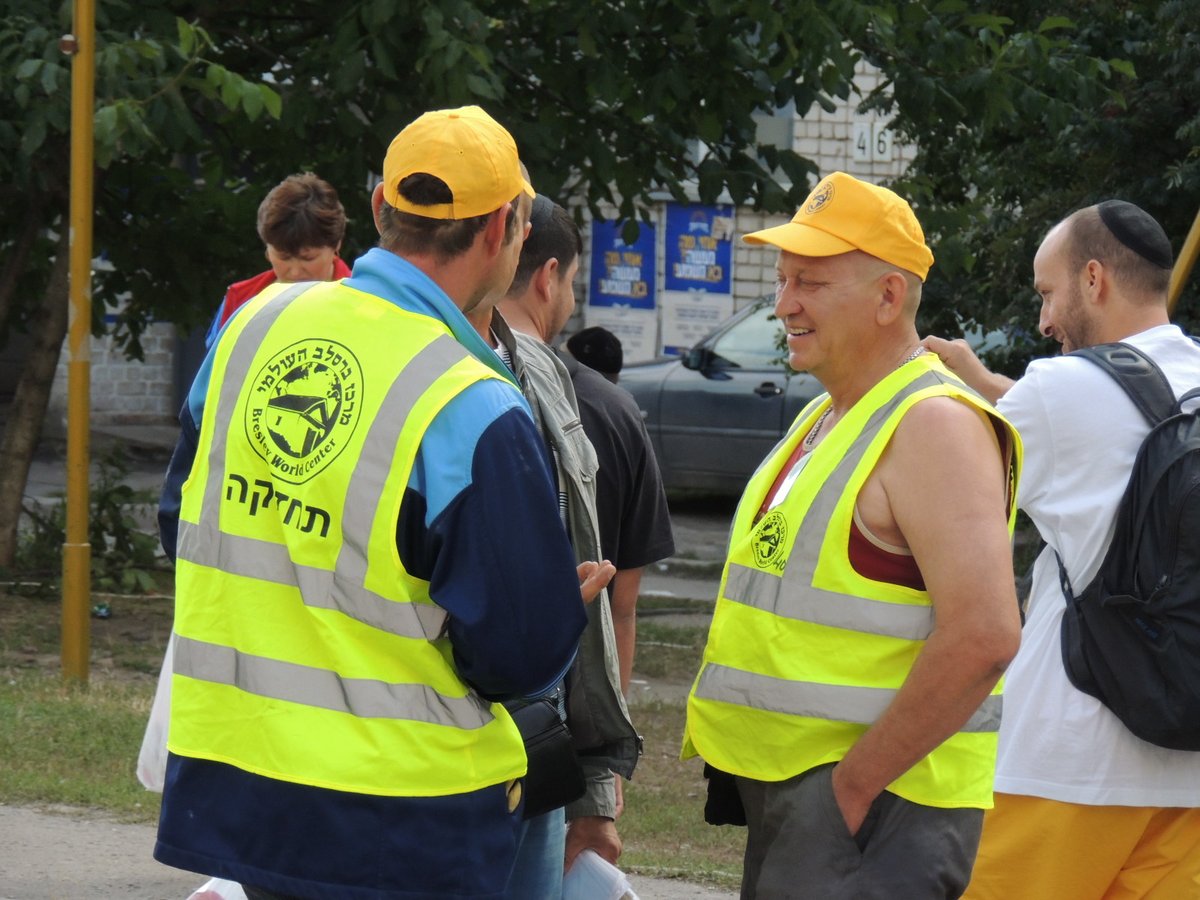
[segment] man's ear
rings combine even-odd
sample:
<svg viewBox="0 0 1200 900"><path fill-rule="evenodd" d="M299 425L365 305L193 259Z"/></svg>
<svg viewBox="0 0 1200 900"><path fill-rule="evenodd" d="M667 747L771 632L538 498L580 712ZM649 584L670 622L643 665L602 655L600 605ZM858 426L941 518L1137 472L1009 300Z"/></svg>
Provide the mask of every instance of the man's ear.
<svg viewBox="0 0 1200 900"><path fill-rule="evenodd" d="M1084 298L1090 303L1094 304L1100 301L1108 292L1108 281L1111 277L1109 271L1102 262L1091 258L1080 273L1080 285Z"/></svg>
<svg viewBox="0 0 1200 900"><path fill-rule="evenodd" d="M533 276L533 284L540 300L545 303L551 303L554 298L552 292L557 280L559 265L557 258L551 257L540 267L536 270Z"/></svg>
<svg viewBox="0 0 1200 900"><path fill-rule="evenodd" d="M382 229L380 217L380 210L384 202L383 183L381 182L374 187L371 198L371 206L374 223L378 233L382 234Z"/></svg>
<svg viewBox="0 0 1200 900"><path fill-rule="evenodd" d="M908 281L901 272L893 270L880 277L878 283L879 291L876 309L876 318L878 323L882 325L890 324L900 317L905 308L908 291Z"/></svg>
<svg viewBox="0 0 1200 900"><path fill-rule="evenodd" d="M510 201L489 215L486 224L482 233L485 247L488 252L489 257L497 255L505 243L506 225L507 219L513 206Z"/></svg>

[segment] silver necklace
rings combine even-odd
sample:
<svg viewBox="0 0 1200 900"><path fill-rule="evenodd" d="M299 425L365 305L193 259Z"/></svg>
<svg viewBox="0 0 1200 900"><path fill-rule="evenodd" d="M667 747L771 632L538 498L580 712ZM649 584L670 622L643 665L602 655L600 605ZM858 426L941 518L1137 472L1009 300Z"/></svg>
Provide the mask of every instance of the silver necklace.
<svg viewBox="0 0 1200 900"><path fill-rule="evenodd" d="M817 439L827 419L834 409L831 404L820 415L803 440L802 444L806 451L811 450ZM927 348L920 344L916 349L897 365L897 370L925 353Z"/></svg>
<svg viewBox="0 0 1200 900"><path fill-rule="evenodd" d="M826 420L833 410L832 404L823 411L805 437L802 443L806 451L811 449L815 442Z"/></svg>

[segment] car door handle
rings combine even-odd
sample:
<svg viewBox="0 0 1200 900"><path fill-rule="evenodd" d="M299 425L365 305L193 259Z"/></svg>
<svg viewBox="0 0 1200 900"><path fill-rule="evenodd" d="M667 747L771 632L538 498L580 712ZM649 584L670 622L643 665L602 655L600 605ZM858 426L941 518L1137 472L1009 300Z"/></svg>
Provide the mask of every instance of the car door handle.
<svg viewBox="0 0 1200 900"><path fill-rule="evenodd" d="M773 382L764 382L754 389L754 392L761 397L766 397L777 396L783 393L783 389L779 387Z"/></svg>

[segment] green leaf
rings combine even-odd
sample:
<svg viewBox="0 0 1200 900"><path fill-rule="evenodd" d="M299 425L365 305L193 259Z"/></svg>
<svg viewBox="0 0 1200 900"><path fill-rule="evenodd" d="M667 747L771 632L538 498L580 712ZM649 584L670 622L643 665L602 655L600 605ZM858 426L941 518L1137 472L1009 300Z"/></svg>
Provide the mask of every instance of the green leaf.
<svg viewBox="0 0 1200 900"><path fill-rule="evenodd" d="M23 156L30 157L42 146L46 137L46 122L43 116L37 115L28 124L22 137L19 151Z"/></svg>
<svg viewBox="0 0 1200 900"><path fill-rule="evenodd" d="M274 119L279 119L282 111L282 100L280 95L266 84L259 84L258 89L262 96L264 106L269 115Z"/></svg>
<svg viewBox="0 0 1200 900"><path fill-rule="evenodd" d="M179 45L179 49L183 56L188 57L192 56L196 46L196 36L190 24L182 18L177 17L176 22Z"/></svg>
<svg viewBox="0 0 1200 900"><path fill-rule="evenodd" d="M41 82L43 90L47 95L51 95L56 92L58 85L58 78L62 68L53 64L46 64L41 71Z"/></svg>
<svg viewBox="0 0 1200 900"><path fill-rule="evenodd" d="M1137 76L1134 65L1131 61L1123 59L1109 59L1108 62L1113 70L1131 79L1136 79Z"/></svg>
<svg viewBox="0 0 1200 900"><path fill-rule="evenodd" d="M110 144L115 143L118 117L118 108L112 104L98 107L93 120L93 132L95 140L98 144Z"/></svg>
<svg viewBox="0 0 1200 900"><path fill-rule="evenodd" d="M264 109L264 101L258 86L249 82L241 82L241 99L242 107L251 122L256 121Z"/></svg>
<svg viewBox="0 0 1200 900"><path fill-rule="evenodd" d="M45 63L42 59L27 59L18 66L15 73L15 77L19 80L27 80L32 78Z"/></svg>
<svg viewBox="0 0 1200 900"><path fill-rule="evenodd" d="M1052 30L1069 29L1075 28L1075 23L1070 19L1064 16L1052 16L1043 20L1038 27L1038 33L1043 34Z"/></svg>
<svg viewBox="0 0 1200 900"><path fill-rule="evenodd" d="M477 97L487 99L499 99L499 93L494 85L491 81L476 74L467 74L466 83L469 91Z"/></svg>
<svg viewBox="0 0 1200 900"><path fill-rule="evenodd" d="M242 82L239 78L232 77L226 77L221 86L220 93L220 97L222 102L228 110L235 111L238 107L241 100L241 95L240 86Z"/></svg>
<svg viewBox="0 0 1200 900"><path fill-rule="evenodd" d="M394 80L399 76L393 63L389 47L381 38L377 37L372 42L371 61L387 79Z"/></svg>

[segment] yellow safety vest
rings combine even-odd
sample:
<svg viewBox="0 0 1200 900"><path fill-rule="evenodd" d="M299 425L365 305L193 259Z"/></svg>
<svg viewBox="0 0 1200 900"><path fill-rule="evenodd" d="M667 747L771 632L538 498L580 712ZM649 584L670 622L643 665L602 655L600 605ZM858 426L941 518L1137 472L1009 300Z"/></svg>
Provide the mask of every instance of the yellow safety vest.
<svg viewBox="0 0 1200 900"><path fill-rule="evenodd" d="M446 325L336 282L270 287L232 320L216 349L195 464L182 492L177 565L176 648L168 747L176 755L219 761L277 780L379 796L438 796L472 791L524 775L527 763L519 732L502 706L484 701L457 675L444 629L446 613L431 601L428 583L405 572L396 547L395 529L401 502L423 434L439 411L458 393L485 378L500 378L453 339Z"/></svg>
<svg viewBox="0 0 1200 900"><path fill-rule="evenodd" d="M1012 533L1021 450L1018 432L988 404L949 373L934 356L924 355L901 367L870 390L816 447L785 500L755 523L754 519L782 466L829 401L827 395L813 402L750 480L734 518L727 561L701 668L688 700L683 758L697 754L722 771L764 781L780 781L841 758L891 703L933 627L933 609L926 591L873 581L855 572L847 556L855 500L906 411L917 401L934 396L952 396L980 409L1006 427L1009 435L1009 528ZM965 726L899 778L888 789L913 802L936 807L990 807L1001 702L1000 684Z"/></svg>

